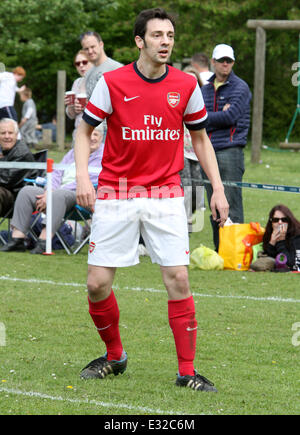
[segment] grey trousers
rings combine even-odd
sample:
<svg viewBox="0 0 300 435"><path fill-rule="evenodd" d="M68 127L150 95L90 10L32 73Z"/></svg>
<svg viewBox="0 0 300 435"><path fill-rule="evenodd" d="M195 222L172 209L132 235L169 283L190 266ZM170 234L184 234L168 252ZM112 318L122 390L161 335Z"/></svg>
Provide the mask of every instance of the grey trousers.
<svg viewBox="0 0 300 435"><path fill-rule="evenodd" d="M29 231L30 227L32 214L36 209L36 196L44 193L44 189L36 186L26 186L20 190L15 203L13 217L11 221L11 225L25 234ZM60 228L64 216L76 203L76 192L74 191L62 189L53 190L52 202L53 211L52 220L52 234L54 235L56 231Z"/></svg>
<svg viewBox="0 0 300 435"><path fill-rule="evenodd" d="M26 143L28 145L33 144L37 144L38 142L38 140L36 136L36 129L37 121L33 120L28 120L20 129L20 130L22 137Z"/></svg>

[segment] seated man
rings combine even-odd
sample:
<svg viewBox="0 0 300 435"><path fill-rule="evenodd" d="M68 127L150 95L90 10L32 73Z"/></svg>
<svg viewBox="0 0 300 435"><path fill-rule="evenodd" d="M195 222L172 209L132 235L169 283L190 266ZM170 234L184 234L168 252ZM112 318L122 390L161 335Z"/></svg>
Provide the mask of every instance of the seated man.
<svg viewBox="0 0 300 435"><path fill-rule="evenodd" d="M56 120L56 116L55 114L52 118L52 122L49 122L41 124L37 124L36 127L36 136L38 141L43 139L43 130L47 129L52 131L52 137L51 135L52 141L52 142L56 142L57 128L56 124L57 124Z"/></svg>
<svg viewBox="0 0 300 435"><path fill-rule="evenodd" d="M12 119L6 118L0 119L0 147L2 155L0 155L0 162L34 162L34 157L26 145L22 141L18 141L17 139L19 131L17 122ZM32 176L35 171L26 169L12 168L11 169L1 168L0 173L0 216L4 216L10 209L13 205L16 197L20 189L25 185L24 178Z"/></svg>
<svg viewBox="0 0 300 435"><path fill-rule="evenodd" d="M40 187L36 186L25 186L18 195L15 204L13 216L11 223L12 229L12 240L0 249L1 252L18 251L26 251L25 239L26 235L29 230L31 222L31 216L34 211L42 212L46 212L47 191ZM72 148L64 157L61 162L63 164L69 164L70 168L63 170L54 170L52 177L53 198L52 237L60 227L65 213L73 207L76 203L76 176L74 155L74 151ZM103 136L103 128L98 127L91 133L90 144L90 149L89 166L93 166L101 169L101 163L104 146L102 142ZM44 226L37 243L36 247L30 251L33 254L43 254L46 250L46 227ZM99 171L95 172L90 171L90 179L93 184L97 184L97 180Z"/></svg>

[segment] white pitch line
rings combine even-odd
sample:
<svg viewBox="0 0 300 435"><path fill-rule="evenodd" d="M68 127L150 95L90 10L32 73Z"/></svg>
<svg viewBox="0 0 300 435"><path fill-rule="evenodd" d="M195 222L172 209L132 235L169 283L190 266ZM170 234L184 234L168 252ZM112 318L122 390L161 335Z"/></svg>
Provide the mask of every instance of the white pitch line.
<svg viewBox="0 0 300 435"><path fill-rule="evenodd" d="M197 292L193 292L193 296L205 298L233 299L241 300L245 300L267 302L290 303L300 303L300 299L286 298L282 298L277 296L261 297L242 295L231 295L209 294L205 294ZM86 288L86 284L77 283L73 282L69 283L67 282L58 282L50 280L28 279L15 278L7 276L0 276L0 280L6 281L30 283L35 284L43 284L59 286L75 287L79 287ZM166 290L160 289L151 288L135 287L127 287L113 286L114 289L118 290L118 289L122 290L133 291L156 293L166 293Z"/></svg>
<svg viewBox="0 0 300 435"><path fill-rule="evenodd" d="M7 276L0 276L0 280L16 282L20 282L42 284L46 284L60 286L79 287L86 287L86 285L84 284L76 283L58 282L50 280L30 279L24 279Z"/></svg>
<svg viewBox="0 0 300 435"><path fill-rule="evenodd" d="M100 407L110 408L125 409L129 411L147 413L152 414L175 415L175 414L179 415L183 414L172 410L165 411L165 410L151 408L131 405L120 403L105 402L93 400L86 399L82 400L80 399L76 399L64 398L60 396L53 396L46 394L38 392L32 391L22 391L18 389L11 389L3 387L0 387L0 393L4 393L8 394L34 398L61 402L65 402L82 405L83 404L95 406Z"/></svg>

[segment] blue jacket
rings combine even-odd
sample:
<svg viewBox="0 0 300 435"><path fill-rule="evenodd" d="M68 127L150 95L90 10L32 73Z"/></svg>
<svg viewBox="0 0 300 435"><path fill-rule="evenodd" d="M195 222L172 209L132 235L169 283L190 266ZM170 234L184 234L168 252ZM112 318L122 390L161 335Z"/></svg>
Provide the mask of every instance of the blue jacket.
<svg viewBox="0 0 300 435"><path fill-rule="evenodd" d="M221 86L216 91L214 86L215 74L209 79L209 83L201 88L208 115L206 129L215 150L215 151L235 146L239 146L244 147L247 142L247 137L250 124L250 103L252 95L246 82L241 79L232 71L229 76L227 81ZM227 103L230 104L230 108L223 112L223 108Z"/></svg>

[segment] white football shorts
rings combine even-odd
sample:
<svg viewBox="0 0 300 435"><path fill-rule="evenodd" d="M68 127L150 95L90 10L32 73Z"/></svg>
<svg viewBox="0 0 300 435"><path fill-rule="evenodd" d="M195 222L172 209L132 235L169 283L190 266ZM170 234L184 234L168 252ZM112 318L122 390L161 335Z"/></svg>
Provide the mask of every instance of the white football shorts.
<svg viewBox="0 0 300 435"><path fill-rule="evenodd" d="M189 264L189 242L187 220L183 196L174 198L136 198L124 200L96 200L95 209L92 221L88 261L89 265L109 267L125 267L134 265L139 263L138 247L140 238L142 236L152 261L162 266L176 266Z"/></svg>

